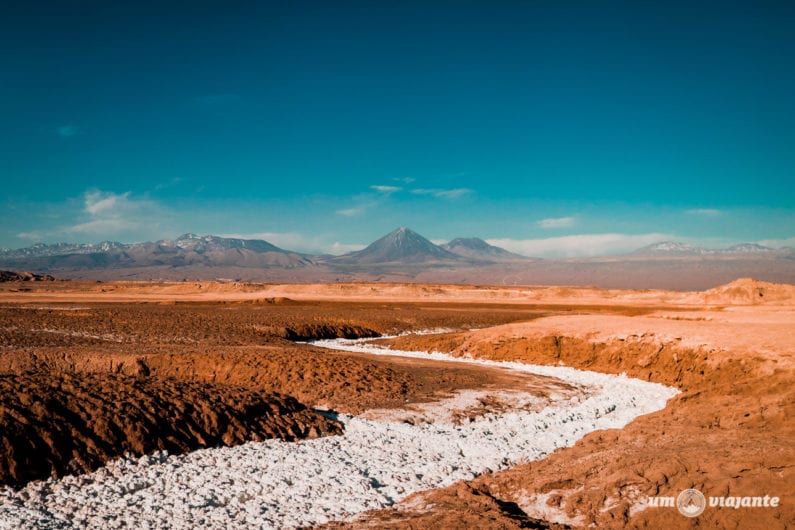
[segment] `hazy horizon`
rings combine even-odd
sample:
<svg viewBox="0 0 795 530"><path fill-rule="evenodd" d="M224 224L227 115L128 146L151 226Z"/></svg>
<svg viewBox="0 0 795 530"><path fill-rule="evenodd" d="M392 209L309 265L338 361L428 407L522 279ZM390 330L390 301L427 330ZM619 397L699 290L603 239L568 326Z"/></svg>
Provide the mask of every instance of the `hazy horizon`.
<svg viewBox="0 0 795 530"><path fill-rule="evenodd" d="M528 258L569 258L606 257L625 254L658 244L674 243L712 251L726 250L736 245L722 246L709 246L691 245L687 242L664 239L664 235L647 234L633 239L619 234L599 234L591 236L564 236L555 238L519 241L498 239L483 239L476 235L470 235L462 237L481 239L489 244ZM231 239L258 240L273 244L285 251L291 251L313 255L332 255L339 256L366 248L373 241L360 244L338 245L330 251L292 248L275 242L284 240L284 234L197 234L188 232L172 238L161 238L156 241L172 241L186 236L205 237L217 237ZM154 241L121 241L101 240L103 241L71 242L64 241L50 244L89 244L98 245L106 242L128 244L145 243ZM785 246L770 246L770 241L744 242L739 244L757 244L773 250L785 250L794 248ZM440 246L453 241L449 240L432 239L431 242ZM643 245L626 250L625 246L634 242ZM583 244L596 243L584 252ZM288 237L285 243L291 243Z"/></svg>

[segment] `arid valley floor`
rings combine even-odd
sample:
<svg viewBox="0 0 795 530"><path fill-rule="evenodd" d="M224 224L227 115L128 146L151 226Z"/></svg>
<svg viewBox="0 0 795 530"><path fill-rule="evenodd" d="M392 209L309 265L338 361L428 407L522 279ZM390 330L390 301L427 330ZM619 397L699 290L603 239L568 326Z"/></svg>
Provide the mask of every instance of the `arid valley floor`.
<svg viewBox="0 0 795 530"><path fill-rule="evenodd" d="M272 446L255 444L275 438L296 445L346 436L360 420L418 426L445 422L459 430L520 408L535 415L560 399L579 403L590 390L539 371L529 374L487 363L455 362L459 359L506 361L626 376L613 382L640 380L672 389L663 409L638 415L620 428L593 428L535 458L510 458L429 489L410 490L343 518L319 515L310 526L333 528L791 528L795 523L795 286L742 280L704 292L688 292L557 287L486 287L380 283L262 284L201 282L0 282L0 528L76 528L88 523L121 528L131 513L97 519L79 500L103 478L136 469L138 458L149 454L156 467L169 455L200 454L204 448L249 446L262 453ZM780 498L776 507L707 507L699 517L686 518L673 507L647 506L648 497L675 497L685 488L696 488L708 497L767 496ZM200 507L206 519L171 519L173 527L222 525L231 503L248 513L269 494L261 490L229 499L212 491ZM311 340L372 338L370 345L393 348L397 354L329 350ZM113 493L123 500L169 481L160 475ZM274 492L272 496L305 512L312 509L312 496L299 500ZM77 507L59 512L58 499L74 496ZM441 352L454 358L401 355L396 352ZM295 465L291 484L310 471ZM479 450L491 459L499 449L482 446ZM371 478L368 488L393 488ZM513 399L520 394L530 401L519 407Z"/></svg>

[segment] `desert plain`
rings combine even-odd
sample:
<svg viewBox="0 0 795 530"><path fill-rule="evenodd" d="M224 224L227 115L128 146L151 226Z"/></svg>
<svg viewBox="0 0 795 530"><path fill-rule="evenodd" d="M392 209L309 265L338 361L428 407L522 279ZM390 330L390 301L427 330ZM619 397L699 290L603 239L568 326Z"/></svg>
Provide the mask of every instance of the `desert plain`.
<svg viewBox="0 0 795 530"><path fill-rule="evenodd" d="M267 284L224 282L0 282L0 528L76 528L86 526L217 527L245 520L250 527L319 526L334 528L788 528L795 525L795 393L795 286L743 279L706 291L608 290L585 287L508 287L381 283ZM376 423L393 425L409 439L434 427L454 433L485 426L486 433L510 426L515 414L523 414L500 445L460 446L474 464L445 463L443 468L411 472L419 487L397 487L370 470L364 488L394 492L363 508L324 512L307 519L288 511L313 512L319 485L309 482L300 499L277 489L246 491L231 499L215 486L197 505L192 493L171 502L181 517L155 518L178 458L216 458L210 467L223 476L227 457L212 456L218 448L248 448L266 460L285 459L290 476L280 481L290 485L324 469L304 469L290 447L312 453L318 441L340 439ZM662 405L615 424L599 423L540 452L515 456L510 444L558 436L558 430L523 433L521 419L567 404L585 403L592 392L587 386L538 371L523 373L503 362L627 377L609 379L618 388L641 388L641 381L661 390ZM673 497L690 487L709 497L776 497L776 506L707 506L698 517L685 517L673 506L651 506L648 498ZM270 498L278 499L281 525L255 511ZM340 339L368 347L329 350L320 342ZM160 474L131 481L124 477L150 467ZM109 476L122 485L110 493L98 487ZM613 405L595 412L597 419L622 412ZM238 487L227 477L223 490ZM90 506L105 504L101 515ZM189 480L201 485L201 472ZM327 482L344 479L327 473Z"/></svg>

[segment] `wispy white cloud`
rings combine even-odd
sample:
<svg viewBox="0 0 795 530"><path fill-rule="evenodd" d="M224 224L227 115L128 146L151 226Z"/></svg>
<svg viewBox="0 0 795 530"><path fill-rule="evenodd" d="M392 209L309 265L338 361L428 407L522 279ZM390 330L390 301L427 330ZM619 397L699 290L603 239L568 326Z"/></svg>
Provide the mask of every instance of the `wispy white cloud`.
<svg viewBox="0 0 795 530"><path fill-rule="evenodd" d="M576 217L561 217L559 218L549 218L543 219L537 222L538 226L547 229L551 229L571 227L575 225L576 221Z"/></svg>
<svg viewBox="0 0 795 530"><path fill-rule="evenodd" d="M73 125L69 124L65 124L67 125L63 125L56 127L55 131L57 135L63 138L69 138L74 136L79 133L79 129Z"/></svg>
<svg viewBox="0 0 795 530"><path fill-rule="evenodd" d="M139 232L148 227L154 228L158 226L164 212L158 204L148 199L142 198L132 198L130 192L121 193L107 192L99 190L91 190L83 193L85 221L61 229L66 234L81 234L105 237L111 237Z"/></svg>
<svg viewBox="0 0 795 530"><path fill-rule="evenodd" d="M97 219L77 224L66 228L62 231L68 234L89 235L98 237L103 239L115 237L116 233L117 234L133 231L141 227L137 222L121 218L110 218L106 219Z"/></svg>
<svg viewBox="0 0 795 530"><path fill-rule="evenodd" d="M571 235L551 238L518 240L514 239L488 239L488 243L525 256L555 258L604 256L627 253L647 245L669 240L682 240L675 235L659 233L637 234L605 233L607 234L593 234Z"/></svg>
<svg viewBox="0 0 795 530"><path fill-rule="evenodd" d="M389 201L391 196L395 193L400 191L404 188L397 186L380 184L368 186L370 191L352 196L349 201L354 205L348 207L335 210L335 215L346 217L356 217L364 214L368 211Z"/></svg>
<svg viewBox="0 0 795 530"><path fill-rule="evenodd" d="M185 179L181 177L174 177L166 181L157 184L154 189L157 191L174 187L185 181Z"/></svg>
<svg viewBox="0 0 795 530"><path fill-rule="evenodd" d="M358 206L349 208L336 210L335 213L342 216L349 217L354 217L363 214L367 209L369 205L362 205Z"/></svg>
<svg viewBox="0 0 795 530"><path fill-rule="evenodd" d="M80 201L70 200L59 207L59 213L51 219L50 224L45 228L23 231L16 234L17 238L37 241L54 240L79 241L94 241L106 239L131 240L154 239L159 238L169 225L173 218L173 213L158 203L147 198L134 197L130 192L117 193L94 189L84 192Z"/></svg>
<svg viewBox="0 0 795 530"><path fill-rule="evenodd" d="M381 193L388 194L394 193L402 190L401 187L385 185L371 185L370 188Z"/></svg>
<svg viewBox="0 0 795 530"><path fill-rule="evenodd" d="M360 250L366 247L368 245L360 244L347 244L338 242L334 242L329 247L326 252L330 254L339 255Z"/></svg>
<svg viewBox="0 0 795 530"><path fill-rule="evenodd" d="M716 217L722 214L721 210L717 209L705 208L700 208L698 209L692 209L686 210L687 214L700 216L707 217Z"/></svg>
<svg viewBox="0 0 795 530"><path fill-rule="evenodd" d="M129 192L121 194L117 194L95 190L84 193L84 210L92 216L99 216L109 212L114 215L118 214L117 208L129 205Z"/></svg>
<svg viewBox="0 0 795 530"><path fill-rule="evenodd" d="M361 216L378 207L383 207L391 202L394 194L405 189L401 186L383 184L369 185L370 191L351 197L351 206L335 210L335 215L350 218ZM472 190L465 188L446 189L438 188L417 188L408 190L412 195L423 195L441 199L454 200L462 197L472 192ZM413 178L392 179L404 183L413 182Z"/></svg>
<svg viewBox="0 0 795 530"><path fill-rule="evenodd" d="M41 241L47 236L46 232L38 231L31 231L27 232L21 232L16 234L16 238L25 239L33 241Z"/></svg>
<svg viewBox="0 0 795 530"><path fill-rule="evenodd" d="M412 189L411 193L418 195L423 195L432 196L437 198L450 199L457 199L469 194L473 191L467 188L442 189L436 188L419 188L417 189Z"/></svg>

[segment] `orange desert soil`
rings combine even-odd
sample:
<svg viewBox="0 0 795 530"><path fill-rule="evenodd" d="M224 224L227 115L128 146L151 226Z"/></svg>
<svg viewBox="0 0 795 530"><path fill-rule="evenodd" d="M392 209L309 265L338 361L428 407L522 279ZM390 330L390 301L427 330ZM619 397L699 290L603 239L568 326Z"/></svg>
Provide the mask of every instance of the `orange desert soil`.
<svg viewBox="0 0 795 530"><path fill-rule="evenodd" d="M0 374L72 372L106 378L115 373L145 380L194 382L213 386L236 385L255 391L288 393L309 406L324 405L340 410L398 407L407 401L427 401L457 389L521 385L505 372L360 355L332 354L286 340L300 337L353 336L447 327L452 333L394 338L387 342L402 349L435 350L492 359L570 366L608 373L621 373L678 387L681 392L664 410L638 418L623 429L595 432L547 458L438 490L416 494L390 509L370 512L350 523L334 523L330 527L423 528L789 528L795 520L795 374L795 287L742 280L706 292L622 291L587 288L489 287L383 284L278 285L201 283L177 284L50 282L0 285ZM673 496L692 486L711 496L779 496L779 508L709 508L695 520L683 517L673 508L640 508L648 495Z"/></svg>
<svg viewBox="0 0 795 530"><path fill-rule="evenodd" d="M476 308L463 312L458 308L416 306L409 304L359 304L301 302L273 304L209 304L187 303L174 306L153 304L8 305L0 306L0 373L30 371L108 372L243 386L248 388L291 395L308 405L327 407L341 412L358 413L366 409L398 407L408 402L427 401L461 388L526 386L528 379L504 371L400 358L377 358L360 354L343 354L293 342L284 337L299 339L368 336L405 330L444 327L485 327L499 323L531 319L543 313L535 309L500 307L488 312Z"/></svg>
<svg viewBox="0 0 795 530"><path fill-rule="evenodd" d="M487 314L390 305L279 302L275 303L98 304L94 303L47 305L0 305L0 467L0 484L21 485L30 480L88 471L128 452L138 455L162 449L176 454L198 448L277 437L289 440L341 432L339 426L307 407L321 407L352 413L436 400L462 388L520 388L543 396L550 385L541 378L522 377L499 369L485 370L453 364L398 358L381 359L359 354L340 354L290 341L317 338L371 336L412 326L433 327L454 324L473 327L529 318L538 313L506 308Z"/></svg>
<svg viewBox="0 0 795 530"><path fill-rule="evenodd" d="M399 349L447 351L459 355L542 364L559 364L608 373L620 373L677 387L681 392L664 410L638 418L622 430L598 431L586 436L572 448L561 449L548 458L438 490L416 494L392 509L371 512L349 524L335 523L329 527L440 528L457 525L496 528L700 528L781 529L795 527L795 375L792 364L795 353L795 287L740 281L707 294L720 305L685 314L664 312L643 316L576 315L551 317L527 323L505 325L479 331L432 336L413 336L384 341ZM648 496L674 496L692 486L708 496L778 496L782 501L778 508L709 508L695 520L682 517L675 508L639 508ZM758 305L759 291L776 301L775 305Z"/></svg>
<svg viewBox="0 0 795 530"><path fill-rule="evenodd" d="M288 441L342 433L342 425L308 409L292 397L250 391L245 388L114 374L96 374L40 371L0 374L0 448L0 484L21 485L31 480L92 471L108 461L128 453L139 456L161 450L171 453L182 453L201 448L278 438Z"/></svg>

